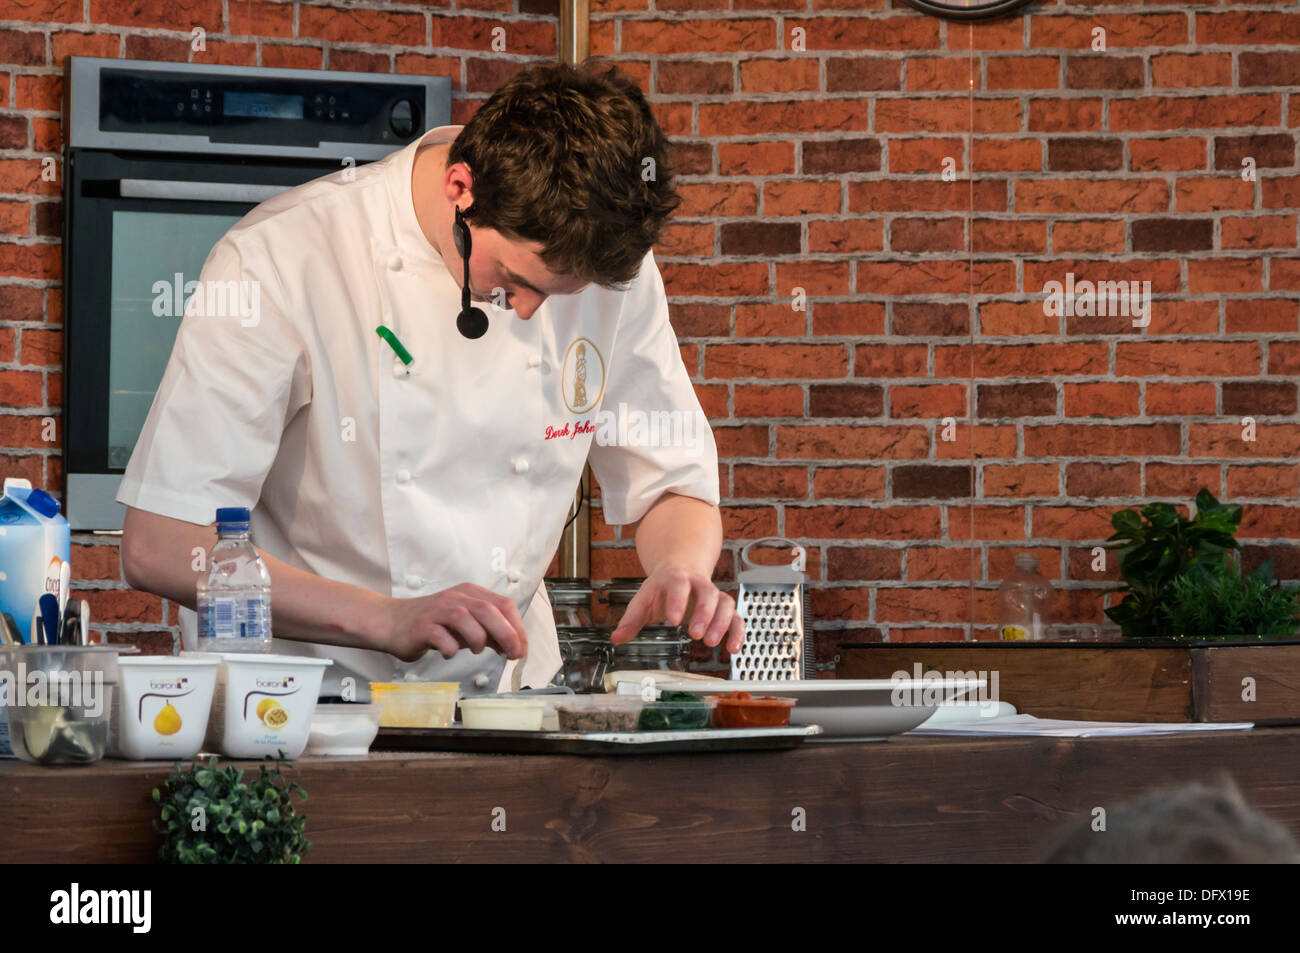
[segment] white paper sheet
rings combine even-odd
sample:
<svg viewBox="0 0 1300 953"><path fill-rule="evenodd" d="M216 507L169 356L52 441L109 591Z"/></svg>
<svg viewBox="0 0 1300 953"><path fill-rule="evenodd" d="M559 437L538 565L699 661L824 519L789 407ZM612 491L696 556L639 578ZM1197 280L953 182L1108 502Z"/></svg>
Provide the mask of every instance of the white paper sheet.
<svg viewBox="0 0 1300 953"><path fill-rule="evenodd" d="M931 727L929 722L906 733L918 735L1009 736L1088 737L1126 736L1252 729L1253 723L1246 722L1226 723L1152 723L1076 721L1039 718L1024 713L983 719L977 716L968 721L948 722Z"/></svg>

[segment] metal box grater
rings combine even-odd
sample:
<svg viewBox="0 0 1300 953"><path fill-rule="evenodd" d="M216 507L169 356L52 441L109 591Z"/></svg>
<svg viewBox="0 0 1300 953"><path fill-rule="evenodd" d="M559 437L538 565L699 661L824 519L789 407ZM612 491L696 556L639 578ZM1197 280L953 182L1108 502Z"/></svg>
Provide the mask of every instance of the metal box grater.
<svg viewBox="0 0 1300 953"><path fill-rule="evenodd" d="M770 537L751 542L742 549L740 556L742 567L738 575L737 611L744 621L746 630L745 641L740 653L731 657L730 676L731 680L795 680L815 678L807 601L807 575L792 566L765 566L753 564L749 559L749 551L754 545L770 543L784 545L796 551L799 561L803 556L803 549L787 539Z"/></svg>

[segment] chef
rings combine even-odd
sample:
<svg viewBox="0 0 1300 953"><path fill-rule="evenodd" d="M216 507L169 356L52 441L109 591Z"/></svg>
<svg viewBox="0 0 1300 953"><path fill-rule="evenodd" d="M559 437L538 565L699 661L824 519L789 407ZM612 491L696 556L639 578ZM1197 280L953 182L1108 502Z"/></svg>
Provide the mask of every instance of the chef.
<svg viewBox="0 0 1300 953"><path fill-rule="evenodd" d="M516 74L464 126L441 126L381 161L322 177L263 202L231 228L209 253L117 498L128 507L121 554L127 583L179 603L183 642L195 645L195 588L218 506L245 506L272 580L273 651L333 658L322 693L365 699L367 681L409 678L460 682L466 695L547 684L560 666L554 622L542 582L586 463L597 477L605 522L632 526L646 580L612 637L624 643L649 623L687 624L690 637L738 652L744 633L732 599L710 581L722 542L716 448L681 359L652 245L677 200L669 184L667 143L634 84L617 75L548 64Z"/></svg>

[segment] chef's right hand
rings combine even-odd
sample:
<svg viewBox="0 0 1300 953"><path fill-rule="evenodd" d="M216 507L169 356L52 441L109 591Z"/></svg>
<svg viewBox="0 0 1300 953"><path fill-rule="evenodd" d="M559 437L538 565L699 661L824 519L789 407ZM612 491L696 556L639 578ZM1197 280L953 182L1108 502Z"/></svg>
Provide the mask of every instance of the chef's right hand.
<svg viewBox="0 0 1300 953"><path fill-rule="evenodd" d="M476 654L489 647L512 659L523 658L527 653L527 637L521 617L513 600L478 585L463 583L432 595L413 598L391 598L387 603L385 650L405 662L414 662L433 649L449 659L463 648L469 648Z"/></svg>

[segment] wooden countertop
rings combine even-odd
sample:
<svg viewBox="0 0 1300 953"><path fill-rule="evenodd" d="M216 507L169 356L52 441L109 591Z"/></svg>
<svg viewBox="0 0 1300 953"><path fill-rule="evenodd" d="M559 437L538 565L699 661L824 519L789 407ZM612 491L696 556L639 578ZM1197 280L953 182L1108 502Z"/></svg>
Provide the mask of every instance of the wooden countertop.
<svg viewBox="0 0 1300 953"><path fill-rule="evenodd" d="M1300 728L1264 728L1250 731L1099 739L900 737L886 742L809 744L792 751L589 757L377 752L366 758L299 758L290 774L308 790L306 835L312 843L306 862L729 861L752 862L1033 862L1043 837L1065 822L1169 783L1211 779L1220 767L1233 775L1249 802L1300 837L1300 787L1294 783ZM0 760L0 788L5 794L5 822L0 827L0 856L8 862L150 862L157 856L151 790L171 772L170 763L107 760L87 767L45 767ZM495 808L505 809L506 831L491 829ZM791 830L795 808L805 811L806 831ZM257 762L240 763L255 774Z"/></svg>

